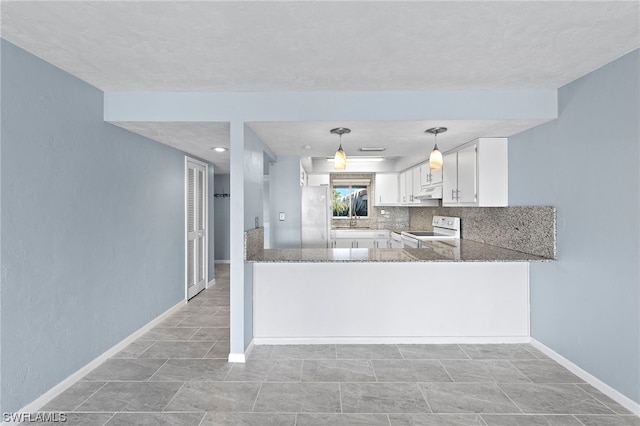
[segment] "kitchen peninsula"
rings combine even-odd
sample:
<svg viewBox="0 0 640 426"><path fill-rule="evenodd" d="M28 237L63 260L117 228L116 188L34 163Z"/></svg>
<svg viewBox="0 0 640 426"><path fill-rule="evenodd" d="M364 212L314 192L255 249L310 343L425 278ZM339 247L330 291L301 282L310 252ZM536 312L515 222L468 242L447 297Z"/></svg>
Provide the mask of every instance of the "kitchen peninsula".
<svg viewBox="0 0 640 426"><path fill-rule="evenodd" d="M496 246L464 238L456 241L457 247L450 251L425 248L379 249L263 249L261 229L247 232L247 261L252 262L254 281L254 344L319 343L512 343L529 341L529 262L549 262L552 258Z"/></svg>

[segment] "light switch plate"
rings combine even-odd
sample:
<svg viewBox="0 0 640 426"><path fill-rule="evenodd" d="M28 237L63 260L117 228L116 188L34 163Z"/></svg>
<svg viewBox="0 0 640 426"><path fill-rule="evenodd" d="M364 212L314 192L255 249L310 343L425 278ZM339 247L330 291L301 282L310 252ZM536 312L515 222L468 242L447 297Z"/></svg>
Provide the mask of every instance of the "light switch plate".
<svg viewBox="0 0 640 426"><path fill-rule="evenodd" d="M280 221L284 221L285 219L285 212L280 212L279 215L279 219Z"/></svg>

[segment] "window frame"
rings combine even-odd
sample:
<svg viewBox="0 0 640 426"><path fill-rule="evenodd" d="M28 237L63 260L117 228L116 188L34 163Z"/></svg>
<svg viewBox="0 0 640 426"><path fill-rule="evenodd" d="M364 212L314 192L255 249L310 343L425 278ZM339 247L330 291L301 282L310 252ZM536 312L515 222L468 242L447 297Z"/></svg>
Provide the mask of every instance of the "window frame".
<svg viewBox="0 0 640 426"><path fill-rule="evenodd" d="M370 197L371 187L370 182L346 182L344 183L332 183L331 187L332 193L332 204L331 208L332 212L332 219L370 218ZM348 212L346 216L338 216L334 215L333 203L334 203L333 193L338 190L335 188L345 188L349 190ZM351 215L353 214L352 210L354 202L354 195L361 190L366 190L366 207L367 215Z"/></svg>

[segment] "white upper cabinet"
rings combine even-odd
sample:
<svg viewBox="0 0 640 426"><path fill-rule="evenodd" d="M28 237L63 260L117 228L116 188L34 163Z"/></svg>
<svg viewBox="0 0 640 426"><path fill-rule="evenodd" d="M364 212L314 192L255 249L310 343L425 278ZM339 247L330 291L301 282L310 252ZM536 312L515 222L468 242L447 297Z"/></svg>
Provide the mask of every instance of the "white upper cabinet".
<svg viewBox="0 0 640 426"><path fill-rule="evenodd" d="M438 185L442 184L442 170L431 170L430 166L428 161L420 166L420 176L421 186L424 187L429 186Z"/></svg>
<svg viewBox="0 0 640 426"><path fill-rule="evenodd" d="M323 174L308 174L307 177L307 182L308 186L329 186L330 182L330 175L327 173Z"/></svg>
<svg viewBox="0 0 640 426"><path fill-rule="evenodd" d="M479 138L446 153L443 157L443 206L508 206L508 191L507 138Z"/></svg>
<svg viewBox="0 0 640 426"><path fill-rule="evenodd" d="M411 169L400 174L400 187L401 191L400 195L402 204L414 204L413 187L413 173Z"/></svg>
<svg viewBox="0 0 640 426"><path fill-rule="evenodd" d="M405 173L400 173L399 176L399 200L401 204L406 204L408 201L407 193L406 178Z"/></svg>
<svg viewBox="0 0 640 426"><path fill-rule="evenodd" d="M418 166L411 169L412 175L412 202L415 204L420 204L420 200L417 196L421 190L421 168L422 167Z"/></svg>
<svg viewBox="0 0 640 426"><path fill-rule="evenodd" d="M375 199L374 200L374 205L378 206L391 205L395 205L399 204L399 175L396 173L376 173L375 177L374 192Z"/></svg>

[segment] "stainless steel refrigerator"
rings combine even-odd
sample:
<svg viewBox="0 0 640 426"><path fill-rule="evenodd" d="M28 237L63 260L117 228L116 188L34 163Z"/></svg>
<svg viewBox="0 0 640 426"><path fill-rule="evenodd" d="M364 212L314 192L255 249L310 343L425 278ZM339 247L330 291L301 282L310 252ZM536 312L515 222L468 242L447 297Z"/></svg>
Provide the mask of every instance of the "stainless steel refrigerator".
<svg viewBox="0 0 640 426"><path fill-rule="evenodd" d="M302 186L301 191L301 238L302 248L329 248L332 213L331 208L331 200L329 196L329 186Z"/></svg>

